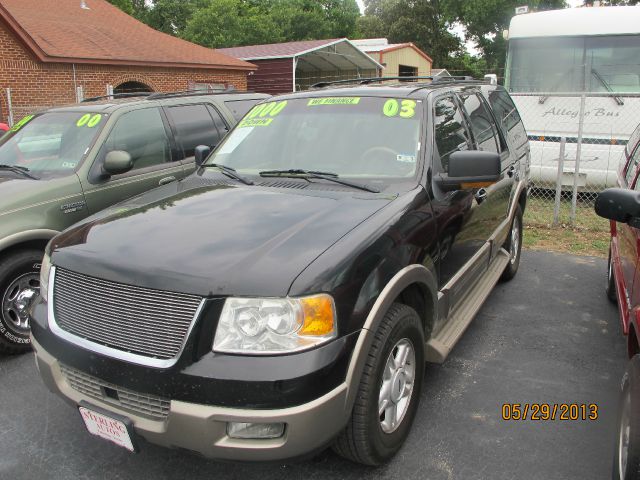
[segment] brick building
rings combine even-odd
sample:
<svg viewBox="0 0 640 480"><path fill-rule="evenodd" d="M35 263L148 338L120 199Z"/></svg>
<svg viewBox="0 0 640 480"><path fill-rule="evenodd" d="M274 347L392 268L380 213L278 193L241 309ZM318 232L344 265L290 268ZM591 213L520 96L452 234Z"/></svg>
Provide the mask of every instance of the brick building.
<svg viewBox="0 0 640 480"><path fill-rule="evenodd" d="M246 91L248 73L256 69L254 65L154 30L124 13L104 0L0 0L0 121L8 121L11 113L15 122L29 112L50 106L76 102L80 98L104 95L111 91L174 91L191 89L235 87Z"/></svg>

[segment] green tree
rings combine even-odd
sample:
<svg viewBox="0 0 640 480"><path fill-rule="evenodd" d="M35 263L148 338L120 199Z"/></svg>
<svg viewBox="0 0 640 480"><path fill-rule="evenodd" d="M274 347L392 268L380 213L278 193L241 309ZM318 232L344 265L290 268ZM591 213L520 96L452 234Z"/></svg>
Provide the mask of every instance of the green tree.
<svg viewBox="0 0 640 480"><path fill-rule="evenodd" d="M451 23L445 8L444 0L368 0L365 4L365 16L358 23L358 35L364 38L369 37L387 37L391 43L412 42L434 59L434 67L446 66L451 56L462 52L462 41L450 31Z"/></svg>
<svg viewBox="0 0 640 480"><path fill-rule="evenodd" d="M188 16L184 29L176 25L175 31L185 39L210 47L221 47L313 39L348 37L355 33L357 20L360 16L356 0L206 0L202 6L202 0L190 0L194 5L193 12ZM175 3L177 0L157 0L149 15L159 6L161 1Z"/></svg>
<svg viewBox="0 0 640 480"><path fill-rule="evenodd" d="M150 26L155 29L172 35L181 36L185 30L188 22L196 12L207 7L210 2L207 0L154 0L150 6L146 8L141 19ZM144 0L133 0L142 2L145 6Z"/></svg>
<svg viewBox="0 0 640 480"><path fill-rule="evenodd" d="M145 0L107 0L112 4L120 9L126 13L141 21L145 21L145 16L147 12L147 5Z"/></svg>
<svg viewBox="0 0 640 480"><path fill-rule="evenodd" d="M442 65L453 75L467 75L476 78L482 78L488 71L486 60L482 57L472 55L465 51L456 52L456 53L448 58L445 64Z"/></svg>
<svg viewBox="0 0 640 480"><path fill-rule="evenodd" d="M282 40L281 28L273 20L271 16L264 14L258 6L249 1L237 0L209 0L208 5L204 8L197 10L188 21L182 37L190 41L212 48L218 48L235 46L278 42Z"/></svg>
<svg viewBox="0 0 640 480"><path fill-rule="evenodd" d="M109 2L110 3L117 7L121 10L130 15L134 15L134 9L133 5L132 0L108 0Z"/></svg>
<svg viewBox="0 0 640 480"><path fill-rule="evenodd" d="M269 2L271 4L264 10L263 14L269 17L280 29L282 38L287 41L313 39L329 38L331 35L331 28L325 16L321 5L317 2L306 0L277 0Z"/></svg>
<svg viewBox="0 0 640 480"><path fill-rule="evenodd" d="M387 36L387 29L385 24L379 16L373 15L363 15L358 18L356 22L356 30L354 38L379 38Z"/></svg>
<svg viewBox="0 0 640 480"><path fill-rule="evenodd" d="M360 15L360 10L355 0L321 0L314 3L319 3L323 10L326 21L328 22L331 36L336 38L349 37L354 36L356 29L356 22Z"/></svg>
<svg viewBox="0 0 640 480"><path fill-rule="evenodd" d="M133 16L138 19L144 21L147 10L147 2L144 0L130 0L133 8Z"/></svg>
<svg viewBox="0 0 640 480"><path fill-rule="evenodd" d="M355 35L357 19L361 16L356 0L254 0L254 4L262 15L271 17L280 27L285 41L331 38L348 37Z"/></svg>

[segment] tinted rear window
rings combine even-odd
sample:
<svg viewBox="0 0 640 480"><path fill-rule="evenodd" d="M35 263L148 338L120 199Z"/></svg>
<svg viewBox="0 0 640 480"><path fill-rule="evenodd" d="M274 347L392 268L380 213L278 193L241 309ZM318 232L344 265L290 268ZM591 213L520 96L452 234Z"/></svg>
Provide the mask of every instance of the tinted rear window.
<svg viewBox="0 0 640 480"><path fill-rule="evenodd" d="M193 157L195 147L199 145L206 145L210 147L217 145L220 139L221 135L216 127L212 118L205 105L199 104L193 104L173 107L169 107L167 110L177 131L177 137L186 158Z"/></svg>
<svg viewBox="0 0 640 480"><path fill-rule="evenodd" d="M515 105L510 96L505 90L497 89L490 92L488 96L489 98L489 102L494 111L496 117L506 131L508 131L515 127L520 121L520 117Z"/></svg>

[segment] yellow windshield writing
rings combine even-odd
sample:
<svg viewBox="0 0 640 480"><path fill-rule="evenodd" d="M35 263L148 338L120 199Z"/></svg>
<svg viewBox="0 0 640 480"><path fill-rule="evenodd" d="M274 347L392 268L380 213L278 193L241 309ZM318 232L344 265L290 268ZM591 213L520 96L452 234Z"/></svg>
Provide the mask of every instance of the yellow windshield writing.
<svg viewBox="0 0 640 480"><path fill-rule="evenodd" d="M309 106L328 105L357 105L360 101L360 97L328 97L326 98L318 98L310 99L307 105Z"/></svg>
<svg viewBox="0 0 640 480"><path fill-rule="evenodd" d="M267 126L271 124L274 118L257 118L253 119L247 118L238 124L238 128L252 127L263 126Z"/></svg>
<svg viewBox="0 0 640 480"><path fill-rule="evenodd" d="M385 102L383 109L383 114L388 117L394 117L399 116L402 118L413 118L415 114L416 101L407 99L402 100L390 99Z"/></svg>
<svg viewBox="0 0 640 480"><path fill-rule="evenodd" d="M10 130L11 132L15 132L17 131L30 121L35 116L33 115L28 115L24 117L20 120L20 121L13 125L11 129Z"/></svg>
<svg viewBox="0 0 640 480"><path fill-rule="evenodd" d="M260 117L264 117L268 116L273 117L277 116L287 105L287 100L279 102L271 102L263 104L258 105L252 109L246 117L247 119L251 118Z"/></svg>
<svg viewBox="0 0 640 480"><path fill-rule="evenodd" d="M237 128L263 126L267 126L271 124L274 117L275 117L287 106L287 101L274 102L271 102L255 106L245 117L239 124Z"/></svg>
<svg viewBox="0 0 640 480"><path fill-rule="evenodd" d="M82 127L86 126L92 128L96 126L100 122L102 118L102 114L93 114L87 113L82 116L76 123L76 127Z"/></svg>

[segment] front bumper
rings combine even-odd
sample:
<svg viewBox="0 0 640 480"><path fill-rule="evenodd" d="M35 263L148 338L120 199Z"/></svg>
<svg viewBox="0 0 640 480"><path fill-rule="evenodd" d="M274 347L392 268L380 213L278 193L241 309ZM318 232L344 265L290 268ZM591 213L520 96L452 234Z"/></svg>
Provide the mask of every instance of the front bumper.
<svg viewBox="0 0 640 480"><path fill-rule="evenodd" d="M70 386L62 372L60 363L32 337L33 347L35 351L37 367L44 382L51 391L60 395L73 405L77 405L82 401L129 418L133 422L136 433L150 442L167 447L186 449L209 458L242 461L271 461L303 456L326 446L342 429L348 420L349 413L346 382L320 397L307 403L287 408L262 410L222 407L171 400L169 412L164 420L146 418L84 394ZM229 438L226 431L228 422L277 423L286 423L284 436L276 439L250 440Z"/></svg>

